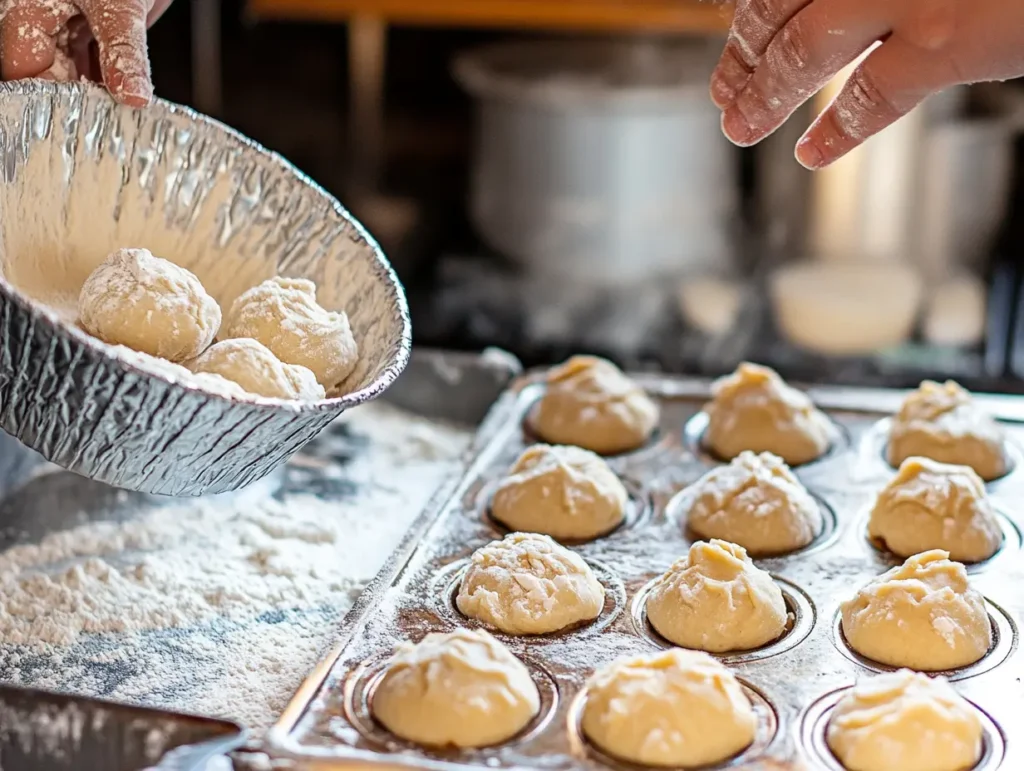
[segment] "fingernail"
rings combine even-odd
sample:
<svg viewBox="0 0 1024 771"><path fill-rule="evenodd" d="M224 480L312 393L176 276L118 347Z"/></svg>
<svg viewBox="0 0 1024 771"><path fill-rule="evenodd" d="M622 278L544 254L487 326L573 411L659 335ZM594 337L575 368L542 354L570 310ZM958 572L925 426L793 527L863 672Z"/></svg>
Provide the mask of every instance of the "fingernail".
<svg viewBox="0 0 1024 771"><path fill-rule="evenodd" d="M153 91L152 86L146 78L139 76L125 76L120 85L120 87L115 93L120 96L126 101L136 106L143 106L147 105L151 102L153 95Z"/></svg>
<svg viewBox="0 0 1024 771"><path fill-rule="evenodd" d="M745 147L753 144L755 139L754 130L744 115L737 108L733 107L724 112L722 118L722 129L728 139L738 146Z"/></svg>
<svg viewBox="0 0 1024 771"><path fill-rule="evenodd" d="M804 138L797 144L796 153L796 158L801 165L810 170L815 170L821 167L825 158L822 153L810 138Z"/></svg>
<svg viewBox="0 0 1024 771"><path fill-rule="evenodd" d="M718 107L723 110L736 100L737 90L720 74L716 72L713 76L711 81L710 92L713 103Z"/></svg>

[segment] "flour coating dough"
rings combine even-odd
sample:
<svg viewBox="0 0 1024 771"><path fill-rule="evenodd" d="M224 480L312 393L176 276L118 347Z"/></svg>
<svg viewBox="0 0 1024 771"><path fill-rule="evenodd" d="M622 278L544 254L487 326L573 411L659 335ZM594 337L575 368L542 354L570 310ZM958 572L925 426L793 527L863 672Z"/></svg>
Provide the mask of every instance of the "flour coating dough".
<svg viewBox="0 0 1024 771"><path fill-rule="evenodd" d="M628 762L660 767L695 767L719 763L740 753L752 743L756 735L757 721L753 708L735 676L714 658L702 652L675 649L618 660L597 671L587 682L582 728L588 739L608 754Z"/></svg>
<svg viewBox="0 0 1024 771"><path fill-rule="evenodd" d="M834 708L826 732L826 741L833 752L848 771L963 771L974 767L983 752L983 727L975 709L953 689L944 677L931 677L905 669L863 679L846 693Z"/></svg>
<svg viewBox="0 0 1024 771"><path fill-rule="evenodd" d="M80 290L78 305L78 321L88 333L112 345L123 345L134 350L172 361L179 362L198 356L213 340L221 324L221 311L216 301L207 293L198 279L191 272L140 248L124 248L113 253L91 273Z"/></svg>
<svg viewBox="0 0 1024 771"><path fill-rule="evenodd" d="M672 565L651 590L646 606L648 620L663 637L682 647L713 652L748 650L760 647L777 639L784 633L788 618L788 611L780 588L767 572L755 566L742 547L719 540L694 543L686 556Z"/></svg>
<svg viewBox="0 0 1024 771"><path fill-rule="evenodd" d="M248 393L274 398L311 401L325 398L324 388L317 382L312 372L301 366L282 363L263 345L252 339L240 338L221 341L213 345L197 358L187 364L194 373L208 373L219 376L235 383Z"/></svg>
<svg viewBox="0 0 1024 771"><path fill-rule="evenodd" d="M898 466L908 457L919 456L950 464L970 466L984 480L989 481L1006 474L1005 438L1002 428L974 402L969 392L953 381L947 381L943 384L931 381L923 381L919 388L908 395L897 414L892 420L888 439L887 456L891 465Z"/></svg>
<svg viewBox="0 0 1024 771"><path fill-rule="evenodd" d="M574 445L604 455L616 454L636 449L644 444L654 431L659 417L659 407L643 390L612 363L600 358L588 356L575 356L549 373L545 393L536 406L530 420L532 428L542 440L553 444Z"/></svg>
<svg viewBox="0 0 1024 771"><path fill-rule="evenodd" d="M540 696L528 670L506 647L485 631L460 629L453 632L428 634L419 644L402 643L388 662L385 674L372 696L371 709L376 719L397 736L425 746L485 747L504 742L523 730L540 710Z"/></svg>
<svg viewBox="0 0 1024 771"><path fill-rule="evenodd" d="M496 489L491 502L491 515L514 531L543 533L559 540L588 540L605 534L616 528L624 519L628 498L626 489L604 460L592 452L574 446L553 446L538 444L527 448L514 464L508 475Z"/></svg>
<svg viewBox="0 0 1024 771"><path fill-rule="evenodd" d="M738 544L752 554L763 555L787 553L808 545L821 532L823 525L820 507L780 457L766 452L758 454L744 450L728 464L712 469L693 485L691 503L687 516L687 524L698 535L705 538L718 538Z"/></svg>
<svg viewBox="0 0 1024 771"><path fill-rule="evenodd" d="M771 368L744 362L732 374L718 380L712 385L712 400L704 407L709 421L703 439L704 445L720 458L731 460L745 450L774 453L791 465L807 463L821 456L829 447L833 437L833 430L829 419L815 407L807 395L789 386Z"/></svg>
<svg viewBox="0 0 1024 771"><path fill-rule="evenodd" d="M358 360L358 347L352 333L347 315L343 312L327 311L316 302L316 285L311 280L278 276L267 280L245 292L235 300L226 318L223 338L252 338L262 343L284 363L302 366L313 372L320 384L329 391L343 382L354 369Z"/></svg>
<svg viewBox="0 0 1024 771"><path fill-rule="evenodd" d="M939 671L967 666L981 659L993 644L991 625L983 596L968 585L968 578L963 565L949 560L946 551L932 550L915 556L871 581L841 607L843 633L852 648L865 657L890 666L911 668L920 671Z"/></svg>
<svg viewBox="0 0 1024 771"><path fill-rule="evenodd" d="M457 607L464 615L477 619L502 632L514 635L546 634L597 618L604 606L605 592L590 566L578 555L544 535L532 533L514 533L478 549L472 556L472 563L465 575L456 598Z"/></svg>
<svg viewBox="0 0 1024 771"><path fill-rule="evenodd" d="M982 481L970 467L944 464L924 458L911 458L903 462L896 477L879 493L870 515L869 536L884 542L888 550L904 558L931 549L944 549L952 559L962 562L978 562L989 558L1001 547L1003 533Z"/></svg>

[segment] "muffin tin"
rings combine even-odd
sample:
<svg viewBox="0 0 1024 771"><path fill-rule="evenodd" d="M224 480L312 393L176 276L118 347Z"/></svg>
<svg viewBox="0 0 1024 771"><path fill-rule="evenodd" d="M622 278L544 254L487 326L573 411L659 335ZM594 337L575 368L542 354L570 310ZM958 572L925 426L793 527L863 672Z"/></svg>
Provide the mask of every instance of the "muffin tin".
<svg viewBox="0 0 1024 771"><path fill-rule="evenodd" d="M396 643L477 623L462 616L452 603L459 576L473 550L505 534L487 515L489 492L532 439L524 422L544 387L542 371L519 379L497 402L479 432L462 471L443 486L349 616L337 647L307 681L268 737L274 752L326 769L361 764L437 769L463 768L640 769L607 756L589 743L579 730L586 678L597 668L623 656L653 652L668 644L647 624L644 603L651 582L693 543L680 515L680 494L718 461L700 449L701 408L709 396L709 381L659 375L639 375L636 380L662 405L660 429L646 447L608 460L644 509L610 534L572 547L595 568L608 593L604 610L595 622L551 635L520 637L496 634L530 669L542 692L542 711L526 730L502 746L470 751L421 748L395 738L373 721L369 704L383 665ZM794 471L833 518L834 526L803 551L755 561L779 580L792 616L785 635L762 649L716 655L738 676L759 717L758 738L743 754L711 768L806 771L841 768L824 743L824 730L834 703L858 678L891 669L861 657L847 647L838 624L838 605L865 582L903 560L876 549L868 539L866 514L877 492L895 473L884 459L885 423L905 395L901 392L828 387L808 391L838 427L835 446L820 459ZM1004 522L1005 544L996 557L971 568L971 583L986 597L994 633L993 647L976 665L947 673L956 688L979 709L985 728L985 753L976 768L985 771L1024 768L1024 742L1014 738L1024 726L1024 656L1020 655L1018 621L1024 608L1024 563L1020 557L1024 477L1019 448L1024 439L1024 405L1006 397L978 396L979 402L1005 424L1012 470L987 486Z"/></svg>

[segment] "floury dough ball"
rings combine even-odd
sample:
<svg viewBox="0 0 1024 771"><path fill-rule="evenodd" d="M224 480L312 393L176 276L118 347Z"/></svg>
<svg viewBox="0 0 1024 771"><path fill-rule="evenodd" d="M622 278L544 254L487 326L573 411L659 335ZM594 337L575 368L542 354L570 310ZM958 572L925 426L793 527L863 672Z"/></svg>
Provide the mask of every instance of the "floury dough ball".
<svg viewBox="0 0 1024 771"><path fill-rule="evenodd" d="M658 423L659 411L657 404L635 383L611 362L592 356L575 356L548 374L545 393L536 406L530 418L531 427L542 440L554 444L579 446L602 455L612 455L637 449L648 440Z"/></svg>
<svg viewBox="0 0 1024 771"><path fill-rule="evenodd" d="M754 555L770 555L788 553L810 544L822 530L823 525L820 507L780 457L766 452L757 454L745 450L726 465L713 468L694 484L689 492L692 496L686 524L698 535L705 538L718 538L738 544Z"/></svg>
<svg viewBox="0 0 1024 771"><path fill-rule="evenodd" d="M658 633L670 641L683 647L711 652L741 651L757 648L776 640L784 633L788 619L788 612L781 590L768 573L754 565L742 547L719 540L693 543L687 556L677 561L657 582L649 594L646 606L648 620Z"/></svg>
<svg viewBox="0 0 1024 771"><path fill-rule="evenodd" d="M456 598L457 607L465 615L479 620L499 631L514 635L531 635L555 632L596 618L604 607L605 592L589 565L578 555L544 535L529 533L514 533L478 549L472 556L472 563L465 575Z"/></svg>
<svg viewBox="0 0 1024 771"><path fill-rule="evenodd" d="M327 390L335 388L352 373L358 360L358 348L345 313L324 310L316 301L316 285L310 280L277 276L249 289L235 300L226 318L223 338L252 338L262 343L284 363L302 366L313 372L318 382Z"/></svg>
<svg viewBox="0 0 1024 771"><path fill-rule="evenodd" d="M495 490L491 503L491 516L512 530L546 534L558 540L589 540L605 534L616 528L624 519L628 498L625 487L603 459L594 453L573 446L552 446L539 444L527 448L517 460L506 477Z"/></svg>
<svg viewBox="0 0 1024 771"><path fill-rule="evenodd" d="M675 649L618 660L597 671L587 682L581 728L588 739L609 755L628 762L659 767L701 767L720 763L740 753L752 743L756 735L757 721L753 708L736 677L719 662L705 653Z"/></svg>
<svg viewBox="0 0 1024 771"><path fill-rule="evenodd" d="M976 710L941 677L934 678L904 669L863 679L843 696L833 710L826 732L828 746L848 771L963 771L974 767L981 756L983 748L983 729Z"/></svg>
<svg viewBox="0 0 1024 771"><path fill-rule="evenodd" d="M80 291L78 305L79 322L88 333L112 345L123 345L131 349L172 361L179 362L198 356L214 339L221 324L221 310L193 273L140 248L125 248L114 252L89 275Z"/></svg>
<svg viewBox="0 0 1024 771"><path fill-rule="evenodd" d="M188 364L193 373L210 373L236 383L246 392L272 398L313 401L324 398L325 392L312 373L304 367L282 363L264 346L255 340L242 338L220 341Z"/></svg>
<svg viewBox="0 0 1024 771"><path fill-rule="evenodd" d="M887 454L890 464L897 467L908 457L920 456L945 463L970 466L984 481L994 480L1007 472L1007 462L1004 450L1005 435L998 423L978 407L968 392L952 380L942 384L925 380L919 388L908 395L891 424L888 442Z"/></svg>
<svg viewBox="0 0 1024 771"><path fill-rule="evenodd" d="M452 746L463 748L485 747L506 741L524 729L539 711L541 698L528 670L503 644L486 632L460 629L453 632L428 634L419 644L401 644L387 664L386 673L372 696L371 709L374 717L395 735L418 744L437 747Z"/></svg>
<svg viewBox="0 0 1024 771"><path fill-rule="evenodd" d="M121 345L113 346L113 351L118 358L138 368L159 374L168 379L187 385L191 385L225 398L243 398L249 395L238 384L212 373L194 373L183 366Z"/></svg>
<svg viewBox="0 0 1024 771"><path fill-rule="evenodd" d="M705 407L708 423L703 439L704 446L719 457L729 461L744 451L769 452L779 456L791 466L814 461L827 451L833 439L833 430L829 419L815 407L808 396L786 384L774 370L756 364L742 363L734 373L718 380L712 385L712 399Z"/></svg>
<svg viewBox="0 0 1024 771"><path fill-rule="evenodd" d="M994 509L986 494L983 481L970 467L944 464L924 458L909 458L902 463L896 476L879 494L870 515L868 536L883 542L888 550L901 557L907 557L932 549L943 549L955 560L962 562L978 562L989 558L1001 547L1003 534Z"/></svg>
<svg viewBox="0 0 1024 771"><path fill-rule="evenodd" d="M968 578L963 565L949 560L946 551L932 550L915 556L871 581L841 607L843 635L853 649L871 660L894 667L906 667L920 671L941 671L967 666L981 659L988 652L993 640L990 621L983 596L968 585Z"/></svg>

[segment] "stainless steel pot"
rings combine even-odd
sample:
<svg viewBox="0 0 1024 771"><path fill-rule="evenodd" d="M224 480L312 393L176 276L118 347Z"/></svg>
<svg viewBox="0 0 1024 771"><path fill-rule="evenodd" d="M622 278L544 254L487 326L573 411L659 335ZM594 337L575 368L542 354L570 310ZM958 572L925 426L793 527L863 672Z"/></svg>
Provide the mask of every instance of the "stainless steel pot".
<svg viewBox="0 0 1024 771"><path fill-rule="evenodd" d="M731 257L731 238L738 203L734 150L720 132L720 114L707 97L707 79L714 62L714 45L706 42L669 44L544 41L497 46L466 54L455 62L456 77L477 100L478 107L471 215L480 236L491 246L535 272L570 278L617 282L648 279L659 274L720 264Z"/></svg>

